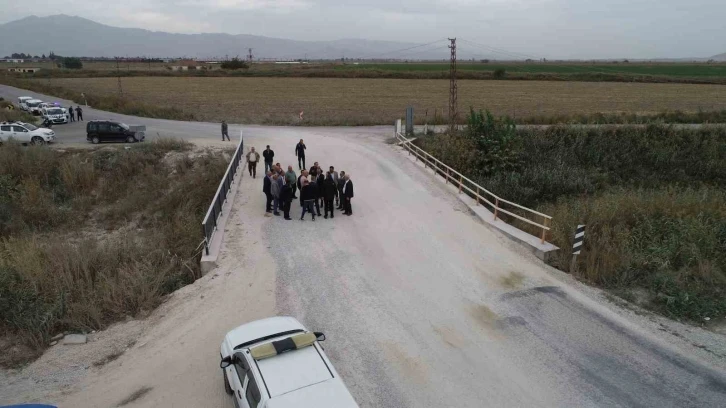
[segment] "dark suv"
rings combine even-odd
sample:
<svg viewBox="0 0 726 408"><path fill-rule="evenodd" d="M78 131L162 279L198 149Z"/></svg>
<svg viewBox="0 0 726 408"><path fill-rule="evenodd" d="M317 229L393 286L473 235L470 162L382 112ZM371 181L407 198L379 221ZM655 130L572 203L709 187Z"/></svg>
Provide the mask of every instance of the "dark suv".
<svg viewBox="0 0 726 408"><path fill-rule="evenodd" d="M145 126L130 126L120 122L107 120L96 120L87 122L87 140L95 144L108 141L125 142L131 143L143 141L145 137Z"/></svg>

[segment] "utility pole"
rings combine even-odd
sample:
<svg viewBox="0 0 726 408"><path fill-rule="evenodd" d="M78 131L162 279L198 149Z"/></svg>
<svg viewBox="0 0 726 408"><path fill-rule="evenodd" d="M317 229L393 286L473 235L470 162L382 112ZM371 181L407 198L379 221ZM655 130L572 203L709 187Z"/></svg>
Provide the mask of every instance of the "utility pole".
<svg viewBox="0 0 726 408"><path fill-rule="evenodd" d="M456 131L458 114L457 109L457 76L456 53L456 38L449 38L450 43L449 47L451 51L450 64L450 84L449 107L449 111L450 133Z"/></svg>
<svg viewBox="0 0 726 408"><path fill-rule="evenodd" d="M249 62L252 62L254 57L253 56L252 52L253 50L252 48L248 48L248 52L247 59Z"/></svg>
<svg viewBox="0 0 726 408"><path fill-rule="evenodd" d="M119 59L117 56L116 59L117 76L118 84L118 97L121 98L123 97L123 93L121 80L119 64Z"/></svg>

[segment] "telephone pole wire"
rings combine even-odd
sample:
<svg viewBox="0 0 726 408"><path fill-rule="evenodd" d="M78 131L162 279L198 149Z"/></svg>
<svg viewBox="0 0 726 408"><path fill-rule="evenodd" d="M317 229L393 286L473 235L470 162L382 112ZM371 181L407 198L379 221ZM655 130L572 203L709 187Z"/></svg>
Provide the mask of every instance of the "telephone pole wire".
<svg viewBox="0 0 726 408"><path fill-rule="evenodd" d="M448 38L451 43L448 47L451 49L450 72L450 85L449 106L449 110L450 132L454 132L456 130L458 114L457 107L458 92L457 91L457 80L456 47L456 38Z"/></svg>

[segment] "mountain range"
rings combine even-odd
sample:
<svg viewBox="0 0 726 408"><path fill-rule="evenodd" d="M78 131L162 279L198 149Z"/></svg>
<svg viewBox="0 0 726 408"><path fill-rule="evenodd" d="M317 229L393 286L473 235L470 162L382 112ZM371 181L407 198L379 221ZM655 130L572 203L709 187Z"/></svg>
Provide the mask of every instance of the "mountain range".
<svg viewBox="0 0 726 408"><path fill-rule="evenodd" d="M407 50L403 55L394 51L418 46L412 43L367 40L361 39L345 39L330 41L301 41L242 34L234 35L220 33L180 34L152 31L134 28L122 28L105 25L80 17L64 15L55 15L46 17L31 16L0 25L0 56L21 53L36 55L47 54L51 51L61 56L112 57L118 56L183 57L206 59L239 56L247 56L248 48L252 48L255 58L300 59L381 58L442 59L449 58L445 43Z"/></svg>
<svg viewBox="0 0 726 408"><path fill-rule="evenodd" d="M234 35L221 33L179 34L110 26L79 17L60 14L44 17L31 16L0 25L0 56L22 53L36 55L49 54L52 50L56 55L86 57L133 57L219 59L236 56L245 57L250 47L256 59L338 59L342 58L432 60L449 60L448 42L444 41L424 46L412 43L358 39L344 39L329 41L301 41L244 34ZM457 54L459 60L478 59L524 59L517 54L495 52L464 46ZM726 53L706 58L660 59L654 61L726 61Z"/></svg>

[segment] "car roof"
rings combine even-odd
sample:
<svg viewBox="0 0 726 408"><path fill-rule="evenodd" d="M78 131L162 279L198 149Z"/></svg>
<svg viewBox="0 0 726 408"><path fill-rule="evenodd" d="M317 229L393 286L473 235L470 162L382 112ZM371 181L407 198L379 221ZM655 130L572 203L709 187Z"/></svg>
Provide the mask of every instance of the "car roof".
<svg viewBox="0 0 726 408"><path fill-rule="evenodd" d="M231 348L234 348L242 344L276 334L289 332L294 330L305 331L305 327L293 317L272 317L251 322L240 326L227 333L226 338Z"/></svg>
<svg viewBox="0 0 726 408"><path fill-rule="evenodd" d="M311 386L305 387L289 393L270 399L267 406L269 408L280 408L284 407L309 408L329 407L344 408L358 408L357 404L344 384L341 379L335 378Z"/></svg>
<svg viewBox="0 0 726 408"><path fill-rule="evenodd" d="M313 345L296 350L289 351L275 356L257 361L258 368L271 397L273 398L302 388L334 378L332 374L316 345Z"/></svg>

